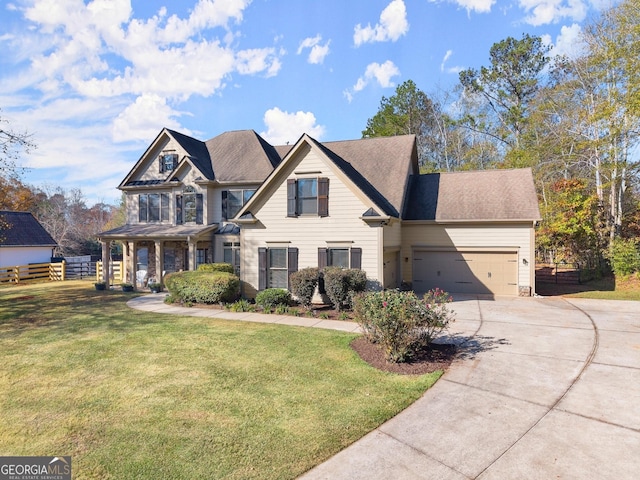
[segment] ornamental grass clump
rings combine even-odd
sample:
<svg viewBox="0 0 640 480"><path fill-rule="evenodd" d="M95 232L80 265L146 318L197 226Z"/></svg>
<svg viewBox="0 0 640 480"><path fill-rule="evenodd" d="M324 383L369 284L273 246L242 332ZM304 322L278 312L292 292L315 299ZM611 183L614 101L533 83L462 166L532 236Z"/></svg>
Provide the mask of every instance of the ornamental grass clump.
<svg viewBox="0 0 640 480"><path fill-rule="evenodd" d="M447 293L439 289L429 291L421 300L412 292L402 292L395 290L376 292L369 292L356 296L354 300L354 311L355 319L363 329L365 337L370 341L379 345L383 348L388 361L396 363L409 361L418 351L428 346L437 335L447 328L449 324L453 319L453 312L446 306L452 300Z"/></svg>

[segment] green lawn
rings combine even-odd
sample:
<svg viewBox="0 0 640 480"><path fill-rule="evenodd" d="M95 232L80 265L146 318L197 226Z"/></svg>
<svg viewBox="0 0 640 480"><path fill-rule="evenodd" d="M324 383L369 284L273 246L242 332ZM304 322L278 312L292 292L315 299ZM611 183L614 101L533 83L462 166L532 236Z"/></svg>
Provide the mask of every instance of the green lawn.
<svg viewBox="0 0 640 480"><path fill-rule="evenodd" d="M0 288L0 455L72 455L74 479L102 478L175 479L214 478L245 479L292 479L334 454L412 403L439 378L439 374L410 377L384 373L367 366L348 346L354 335L331 331L154 314L131 310L124 303L133 295L115 291L95 292L92 283L79 281Z"/></svg>
<svg viewBox="0 0 640 480"><path fill-rule="evenodd" d="M593 280L580 285L536 284L536 292L544 296L551 296L558 295L577 298L586 298L610 300L627 300L640 301L640 276L635 275L617 278L609 277Z"/></svg>

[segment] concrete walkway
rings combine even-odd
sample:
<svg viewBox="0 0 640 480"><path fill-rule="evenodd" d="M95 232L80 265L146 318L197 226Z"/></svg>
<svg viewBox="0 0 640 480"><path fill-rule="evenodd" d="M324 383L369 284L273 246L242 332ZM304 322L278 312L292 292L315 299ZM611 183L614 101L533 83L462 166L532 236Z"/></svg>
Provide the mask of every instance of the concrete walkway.
<svg viewBox="0 0 640 480"><path fill-rule="evenodd" d="M634 479L640 477L640 302L628 302L551 298L502 298L487 300L468 297L456 299L453 305L457 318L448 335L438 341L459 343L462 354L445 375L414 404L352 445L301 477L305 480L326 479L500 479ZM295 317L195 310L163 305L161 294L139 297L128 302L131 307L158 312L338 329L357 332L357 324Z"/></svg>

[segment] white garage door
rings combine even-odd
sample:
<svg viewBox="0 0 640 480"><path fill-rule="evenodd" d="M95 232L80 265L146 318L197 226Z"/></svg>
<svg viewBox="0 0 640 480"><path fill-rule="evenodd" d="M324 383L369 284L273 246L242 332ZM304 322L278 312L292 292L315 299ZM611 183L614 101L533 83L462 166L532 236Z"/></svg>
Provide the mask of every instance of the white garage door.
<svg viewBox="0 0 640 480"><path fill-rule="evenodd" d="M437 287L451 293L485 294L502 295L518 295L518 287L517 283L518 273L517 252L452 252L430 251L414 251L413 264L413 287L415 291L421 293Z"/></svg>

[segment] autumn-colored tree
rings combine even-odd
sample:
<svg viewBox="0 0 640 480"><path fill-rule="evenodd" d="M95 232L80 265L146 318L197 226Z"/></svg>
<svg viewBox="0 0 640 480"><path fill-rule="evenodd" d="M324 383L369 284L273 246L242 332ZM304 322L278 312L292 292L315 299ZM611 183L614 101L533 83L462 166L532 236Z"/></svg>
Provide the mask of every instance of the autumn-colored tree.
<svg viewBox="0 0 640 480"><path fill-rule="evenodd" d="M558 263L563 261L593 268L599 265L606 247L603 245L601 223L598 214L598 201L596 196L588 190L585 180L575 179L569 180L560 180L554 183L541 205L542 221L536 234L538 256L544 261L550 263Z"/></svg>

